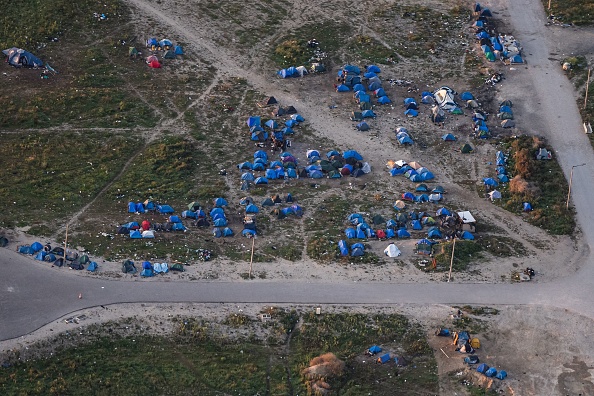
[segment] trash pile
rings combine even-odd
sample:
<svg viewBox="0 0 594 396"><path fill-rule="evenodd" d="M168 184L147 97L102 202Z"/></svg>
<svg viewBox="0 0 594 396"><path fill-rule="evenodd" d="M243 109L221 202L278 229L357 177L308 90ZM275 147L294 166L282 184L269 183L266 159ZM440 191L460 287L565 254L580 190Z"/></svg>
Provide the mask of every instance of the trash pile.
<svg viewBox="0 0 594 396"><path fill-rule="evenodd" d="M475 32L475 36L487 61L493 62L498 59L502 60L506 64L523 64L524 61L521 55L522 48L517 40L512 35L503 35L495 33L489 35L489 18L493 16L490 10L476 3L474 7L474 14L477 18L473 25Z"/></svg>

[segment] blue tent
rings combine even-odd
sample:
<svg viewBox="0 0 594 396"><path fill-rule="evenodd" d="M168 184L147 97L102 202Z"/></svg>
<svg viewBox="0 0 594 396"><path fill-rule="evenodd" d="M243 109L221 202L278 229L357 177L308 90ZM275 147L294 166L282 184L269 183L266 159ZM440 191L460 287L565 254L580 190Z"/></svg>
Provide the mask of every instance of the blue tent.
<svg viewBox="0 0 594 396"><path fill-rule="evenodd" d="M387 230L386 228L385 235L386 233L386 238L393 238L395 237L395 233L393 229L392 228L388 228Z"/></svg>
<svg viewBox="0 0 594 396"><path fill-rule="evenodd" d="M277 174L275 170L273 169L267 169L265 173L265 177L270 180L278 179L277 178Z"/></svg>
<svg viewBox="0 0 594 396"><path fill-rule="evenodd" d="M456 138L453 134L449 133L447 133L440 138L445 141L455 141L456 139Z"/></svg>
<svg viewBox="0 0 594 396"><path fill-rule="evenodd" d="M142 237L141 233L137 230L131 230L129 234L130 238L134 239L138 239L142 238Z"/></svg>
<svg viewBox="0 0 594 396"><path fill-rule="evenodd" d="M483 178L483 181L485 185L494 186L498 186L498 182L492 178Z"/></svg>
<svg viewBox="0 0 594 396"><path fill-rule="evenodd" d="M35 252L38 252L42 250L43 249L43 245L39 242L35 242L31 245L31 249Z"/></svg>
<svg viewBox="0 0 594 396"><path fill-rule="evenodd" d="M438 227L431 227L428 231L428 238L438 239L442 238L442 235Z"/></svg>
<svg viewBox="0 0 594 396"><path fill-rule="evenodd" d="M122 227L123 227L129 230L136 229L138 229L140 227L138 223L139 222L130 222L122 225Z"/></svg>
<svg viewBox="0 0 594 396"><path fill-rule="evenodd" d="M169 222L174 223L179 223L181 222L181 218L180 220L179 216L173 215L171 216L169 216Z"/></svg>
<svg viewBox="0 0 594 396"><path fill-rule="evenodd" d="M356 230L356 235L355 237L359 239L363 239L367 238L367 234L366 231L368 228L363 222L362 224L358 224Z"/></svg>
<svg viewBox="0 0 594 396"><path fill-rule="evenodd" d="M213 229L212 233L213 237L218 238L222 237L222 232L220 228L217 227Z"/></svg>
<svg viewBox="0 0 594 396"><path fill-rule="evenodd" d="M376 117L375 113L371 110L364 110L362 113L362 117L365 118L374 118Z"/></svg>
<svg viewBox="0 0 594 396"><path fill-rule="evenodd" d="M345 235L347 239L355 238L356 234L356 232L354 228L347 228L345 231Z"/></svg>
<svg viewBox="0 0 594 396"><path fill-rule="evenodd" d="M487 364L483 363L477 367L476 371L483 374L489 369L489 366Z"/></svg>
<svg viewBox="0 0 594 396"><path fill-rule="evenodd" d="M174 51L175 55L184 55L184 52L182 46L178 45L177 44L174 48Z"/></svg>
<svg viewBox="0 0 594 396"><path fill-rule="evenodd" d="M297 178L297 173L295 168L288 168L286 174L287 172L287 177L292 178Z"/></svg>
<svg viewBox="0 0 594 396"><path fill-rule="evenodd" d="M146 40L146 47L149 48L158 46L158 40L155 38L150 38Z"/></svg>
<svg viewBox="0 0 594 396"><path fill-rule="evenodd" d="M54 254L50 253L49 253L45 256L44 261L48 262L52 262L56 261L56 256Z"/></svg>
<svg viewBox="0 0 594 396"><path fill-rule="evenodd" d="M92 261L88 264L87 270L91 272L95 272L98 266L96 262Z"/></svg>
<svg viewBox="0 0 594 396"><path fill-rule="evenodd" d="M348 252L349 250L347 242L344 240L340 240L338 243L338 245L341 256L348 256L349 253Z"/></svg>
<svg viewBox="0 0 594 396"><path fill-rule="evenodd" d="M507 376L507 372L504 370L500 370L495 376L497 379L504 380Z"/></svg>
<svg viewBox="0 0 594 396"><path fill-rule="evenodd" d="M172 47L173 45L173 44L170 40L166 39L163 39L159 41L159 46L162 48L168 47Z"/></svg>
<svg viewBox="0 0 594 396"><path fill-rule="evenodd" d="M447 208L443 207L441 207L436 211L436 215L439 216L450 216L451 214L451 213Z"/></svg>
<svg viewBox="0 0 594 396"><path fill-rule="evenodd" d="M128 205L128 213L135 213L136 211L136 204L133 202L129 202Z"/></svg>
<svg viewBox="0 0 594 396"><path fill-rule="evenodd" d="M157 208L158 212L162 214L169 214L174 212L174 210L171 206L167 205L158 205Z"/></svg>
<svg viewBox="0 0 594 396"><path fill-rule="evenodd" d="M246 206L246 213L258 213L259 211L258 207L257 206L253 204L250 204Z"/></svg>
<svg viewBox="0 0 594 396"><path fill-rule="evenodd" d="M367 72L380 73L380 71L381 71L379 67L375 65L371 65L367 66Z"/></svg>
<svg viewBox="0 0 594 396"><path fill-rule="evenodd" d="M357 98L357 99L359 103L370 102L371 100L370 95L364 94L360 94Z"/></svg>
<svg viewBox="0 0 594 396"><path fill-rule="evenodd" d="M366 89L364 85L359 83L360 84L356 84L353 86L353 90L354 92L363 91L361 92L365 93Z"/></svg>
<svg viewBox="0 0 594 396"><path fill-rule="evenodd" d="M420 194L419 196L415 196L414 201L417 202L421 203L424 202L428 202L429 200L429 196L426 194Z"/></svg>
<svg viewBox="0 0 594 396"><path fill-rule="evenodd" d="M136 212L141 213L145 213L145 211L143 203L139 202L135 205L136 208Z"/></svg>
<svg viewBox="0 0 594 396"><path fill-rule="evenodd" d="M256 235L256 231L251 229L246 229L242 230L242 236L247 237L252 237Z"/></svg>
<svg viewBox="0 0 594 396"><path fill-rule="evenodd" d="M421 220L413 220L412 222L412 226L413 230L422 230L422 225L420 221Z"/></svg>
<svg viewBox="0 0 594 396"><path fill-rule="evenodd" d="M491 11L487 8L483 8L480 12L480 16L483 17L492 17L492 15Z"/></svg>
<svg viewBox="0 0 594 396"><path fill-rule="evenodd" d="M281 131L283 135L290 135L294 134L294 130L290 127L287 126L287 127L282 128Z"/></svg>
<svg viewBox="0 0 594 396"><path fill-rule="evenodd" d="M348 73L350 73L358 75L361 73L359 68L355 66L347 64L345 65L344 65L342 69Z"/></svg>
<svg viewBox="0 0 594 396"><path fill-rule="evenodd" d="M240 170L249 170L253 169L253 167L252 163L246 161L246 162L241 163L237 165Z"/></svg>
<svg viewBox="0 0 594 396"><path fill-rule="evenodd" d="M386 223L386 227L387 229L392 228L396 228L397 226L397 222L393 219L389 219Z"/></svg>
<svg viewBox="0 0 594 396"><path fill-rule="evenodd" d="M328 152L327 151L326 156L327 158L331 158L331 157L340 155L338 151L334 150L332 150Z"/></svg>
<svg viewBox="0 0 594 396"><path fill-rule="evenodd" d="M23 245L18 248L18 252L22 254L32 254L30 255L37 253L28 245Z"/></svg>
<svg viewBox="0 0 594 396"><path fill-rule="evenodd" d="M264 177L258 177L257 179L256 177L255 184L257 185L261 185L268 184L268 180Z"/></svg>
<svg viewBox="0 0 594 396"><path fill-rule="evenodd" d="M416 174L413 174L409 177L410 181L415 182L420 182L424 180L421 175L414 173Z"/></svg>
<svg viewBox="0 0 594 396"><path fill-rule="evenodd" d="M223 215L224 217L224 211L223 209L219 207L214 207L209 213L210 216L214 218L215 215Z"/></svg>
<svg viewBox="0 0 594 396"><path fill-rule="evenodd" d="M523 58L518 53L510 58L510 62L513 64L520 64L524 63Z"/></svg>
<svg viewBox="0 0 594 396"><path fill-rule="evenodd" d="M172 230L175 231L185 231L186 229L186 227L180 222L178 223L173 223Z"/></svg>
<svg viewBox="0 0 594 396"><path fill-rule="evenodd" d="M473 100L474 98L473 94L467 91L465 92L463 92L460 97L462 101L463 100L465 101L469 100Z"/></svg>
<svg viewBox="0 0 594 396"><path fill-rule="evenodd" d="M396 234L398 237L399 238L409 238L411 235L406 229L402 228L397 230Z"/></svg>
<svg viewBox="0 0 594 396"><path fill-rule="evenodd" d="M404 99L404 103L405 105L414 104L416 105L417 104L416 99L412 98L413 97L409 97Z"/></svg>
<svg viewBox="0 0 594 396"><path fill-rule="evenodd" d="M363 217L361 214L357 213L352 213L354 214L350 214L347 218L350 223L354 225L356 225L364 222Z"/></svg>
<svg viewBox="0 0 594 396"><path fill-rule="evenodd" d="M390 354L388 353L385 354L379 357L377 361L382 364L383 364L390 361Z"/></svg>
<svg viewBox="0 0 594 396"><path fill-rule="evenodd" d="M292 116L291 114L291 119L292 119L298 122L304 122L304 118L299 114L293 114Z"/></svg>
<svg viewBox="0 0 594 396"><path fill-rule="evenodd" d="M370 79L377 76L377 74L373 72L367 72L363 74L364 78Z"/></svg>
<svg viewBox="0 0 594 396"><path fill-rule="evenodd" d="M532 205L528 202L524 202L523 205L523 211L527 212L532 210Z"/></svg>
<svg viewBox="0 0 594 396"><path fill-rule="evenodd" d="M379 97L386 96L386 93L383 88L379 88L374 91L374 95L379 98Z"/></svg>
<svg viewBox="0 0 594 396"><path fill-rule="evenodd" d="M512 109L508 106L504 105L499 108L499 112L502 113L508 113L513 114Z"/></svg>
<svg viewBox="0 0 594 396"><path fill-rule="evenodd" d="M382 87L380 82L374 81L368 85L368 90L370 91L374 91Z"/></svg>
<svg viewBox="0 0 594 396"><path fill-rule="evenodd" d="M265 130L259 125L255 125L250 127L250 132L254 133L258 132L262 132Z"/></svg>
<svg viewBox="0 0 594 396"><path fill-rule="evenodd" d="M44 65L43 61L42 61L31 53L19 48L13 47L2 51L3 54L7 55L7 61L10 65L18 68L21 67L30 67L32 68L43 67Z"/></svg>
<svg viewBox="0 0 594 396"><path fill-rule="evenodd" d="M426 181L434 179L435 177L433 173L429 171L428 171L420 174L421 181Z"/></svg>
<svg viewBox="0 0 594 396"><path fill-rule="evenodd" d="M363 159L363 158L357 151L353 150L348 150L343 153L343 157L344 159L353 158L358 161L362 161Z"/></svg>
<svg viewBox="0 0 594 396"><path fill-rule="evenodd" d="M255 179L254 174L250 172L246 172L241 175L241 180L254 181Z"/></svg>
<svg viewBox="0 0 594 396"><path fill-rule="evenodd" d="M182 215L183 218L186 218L197 219L198 217L197 213L193 211L187 210L185 211L183 211L181 215Z"/></svg>
<svg viewBox="0 0 594 396"><path fill-rule="evenodd" d="M214 206L220 208L228 205L227 201L224 198L220 197L215 199L214 198L213 204L214 202Z"/></svg>
<svg viewBox="0 0 594 396"><path fill-rule="evenodd" d="M496 167L496 173L499 174L507 174L507 171L505 167L500 165Z"/></svg>
<svg viewBox="0 0 594 396"><path fill-rule="evenodd" d="M225 237L229 237L234 235L234 233L231 228L227 227L225 227L222 232L223 236Z"/></svg>
<svg viewBox="0 0 594 396"><path fill-rule="evenodd" d="M494 367L490 367L484 374L485 376L490 377L494 377L497 373L497 371Z"/></svg>
<svg viewBox="0 0 594 396"><path fill-rule="evenodd" d="M368 131L370 129L368 124L367 123L363 121L356 125L357 130L362 131Z"/></svg>
<svg viewBox="0 0 594 396"><path fill-rule="evenodd" d="M497 177L500 183L505 183L509 182L509 177L507 175L503 174L498 174Z"/></svg>
<svg viewBox="0 0 594 396"><path fill-rule="evenodd" d="M343 84L341 84L337 86L336 89L337 92L346 92L350 91L349 87Z"/></svg>
<svg viewBox="0 0 594 396"><path fill-rule="evenodd" d="M387 104L391 103L391 100L386 96L382 96L378 98L378 104Z"/></svg>
<svg viewBox="0 0 594 396"><path fill-rule="evenodd" d="M265 123L265 127L266 126L271 129L275 129L278 128L278 123L274 120L270 119Z"/></svg>
<svg viewBox="0 0 594 396"><path fill-rule="evenodd" d="M351 250L351 257L359 257L364 255L365 253L365 249L362 247L352 247ZM358 244L362 246L364 245L360 244ZM357 244L353 245L354 246Z"/></svg>
<svg viewBox="0 0 594 396"><path fill-rule="evenodd" d="M376 345L373 345L368 349L369 353L374 354L376 354L382 351L382 348Z"/></svg>
<svg viewBox="0 0 594 396"><path fill-rule="evenodd" d="M228 224L226 219L224 218L216 218L218 219L214 220L213 225L216 227L224 227Z"/></svg>
<svg viewBox="0 0 594 396"><path fill-rule="evenodd" d="M413 141L408 134L404 133L401 133L397 135L397 139L400 145L411 145L414 143Z"/></svg>
<svg viewBox="0 0 594 396"><path fill-rule="evenodd" d="M44 251L39 251L35 257L35 260L41 261L45 261L44 260L47 253Z"/></svg>
<svg viewBox="0 0 594 396"><path fill-rule="evenodd" d="M415 117L418 116L418 111L411 109L407 110L406 110L404 114L407 116L411 117Z"/></svg>
<svg viewBox="0 0 594 396"><path fill-rule="evenodd" d="M261 126L261 120L259 116L252 116L248 118L247 123L248 127Z"/></svg>
<svg viewBox="0 0 594 396"><path fill-rule="evenodd" d="M474 235L473 235L469 232L468 231L464 231L461 236L462 239L467 240L473 240L475 239Z"/></svg>

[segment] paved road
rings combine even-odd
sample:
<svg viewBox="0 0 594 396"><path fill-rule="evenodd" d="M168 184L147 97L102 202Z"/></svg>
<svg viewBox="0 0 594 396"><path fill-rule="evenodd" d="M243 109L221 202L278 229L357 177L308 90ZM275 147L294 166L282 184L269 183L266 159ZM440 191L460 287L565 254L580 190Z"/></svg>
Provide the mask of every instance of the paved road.
<svg viewBox="0 0 594 396"><path fill-rule="evenodd" d="M372 303L377 304L407 303L426 304L434 303L457 304L537 304L564 308L594 319L594 298L591 292L594 285L594 263L589 254L585 255L582 269L573 275L550 283L514 284L390 284L374 283L330 284L283 281L257 281L232 283L212 282L177 283L138 281L110 281L81 277L64 270L54 270L5 249L0 255L0 340L20 336L73 311L92 306L131 302L224 302L342 304ZM514 33L524 46L529 66L516 82L527 86L525 101L537 98L533 107L524 106L523 110L540 115L547 120L539 125L557 151L558 159L568 177L572 165L586 163L590 166L577 168L574 174L573 199L586 244L591 247L594 237L594 223L592 219L590 202L594 196L594 153L588 140L581 130L581 122L575 103L573 89L556 64L548 60L548 34L540 2L533 0L515 0L501 2L509 7L506 13L515 29ZM84 299L78 300L77 294L84 291Z"/></svg>

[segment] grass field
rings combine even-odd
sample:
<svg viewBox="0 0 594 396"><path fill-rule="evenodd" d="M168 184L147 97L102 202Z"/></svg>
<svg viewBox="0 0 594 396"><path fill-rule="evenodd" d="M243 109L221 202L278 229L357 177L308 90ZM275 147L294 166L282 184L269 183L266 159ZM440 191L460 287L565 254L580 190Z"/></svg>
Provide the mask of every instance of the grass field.
<svg viewBox="0 0 594 396"><path fill-rule="evenodd" d="M567 0L542 0L545 10L559 18L559 21L563 23L572 23L578 25L592 25L594 22L594 4L588 0L577 0L573 1ZM549 3L551 7L550 12L548 9Z"/></svg>
<svg viewBox="0 0 594 396"><path fill-rule="evenodd" d="M134 321L113 323L82 330L85 338L92 341L58 351L49 359L28 360L5 369L0 377L0 393L15 395L145 395L172 394L217 395L223 393L233 395L264 395L309 394L307 382L301 373L313 358L329 351L345 362L345 370L340 376L326 379L332 388L330 394L357 395L370 393L376 395L431 395L437 393L437 369L432 350L428 347L422 330L402 316L395 314L352 314L342 313L317 315L269 306L265 311L271 314L273 320L265 323L243 314L232 314L219 322L208 322L199 318L173 317L174 334L161 336L143 335L141 330L135 335L105 337L101 335L126 326L134 328ZM363 352L373 344L378 344L395 356L404 357L409 364L405 367L397 367L392 363L376 366ZM256 332L264 336L253 336Z"/></svg>

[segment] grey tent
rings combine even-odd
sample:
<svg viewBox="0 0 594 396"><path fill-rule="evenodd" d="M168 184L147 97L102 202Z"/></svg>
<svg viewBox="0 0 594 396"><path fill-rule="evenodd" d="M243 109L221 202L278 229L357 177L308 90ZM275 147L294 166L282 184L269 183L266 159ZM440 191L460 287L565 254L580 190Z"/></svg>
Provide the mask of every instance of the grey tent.
<svg viewBox="0 0 594 396"><path fill-rule="evenodd" d="M515 121L514 121L511 119L506 119L501 122L501 126L504 128L511 128L515 127Z"/></svg>
<svg viewBox="0 0 594 396"><path fill-rule="evenodd" d="M258 106L261 107L266 107L274 105L278 103L278 101L272 96L270 96L259 102L258 101Z"/></svg>
<svg viewBox="0 0 594 396"><path fill-rule="evenodd" d="M168 50L164 52L163 58L166 59L176 59L176 56L174 51L172 50Z"/></svg>

